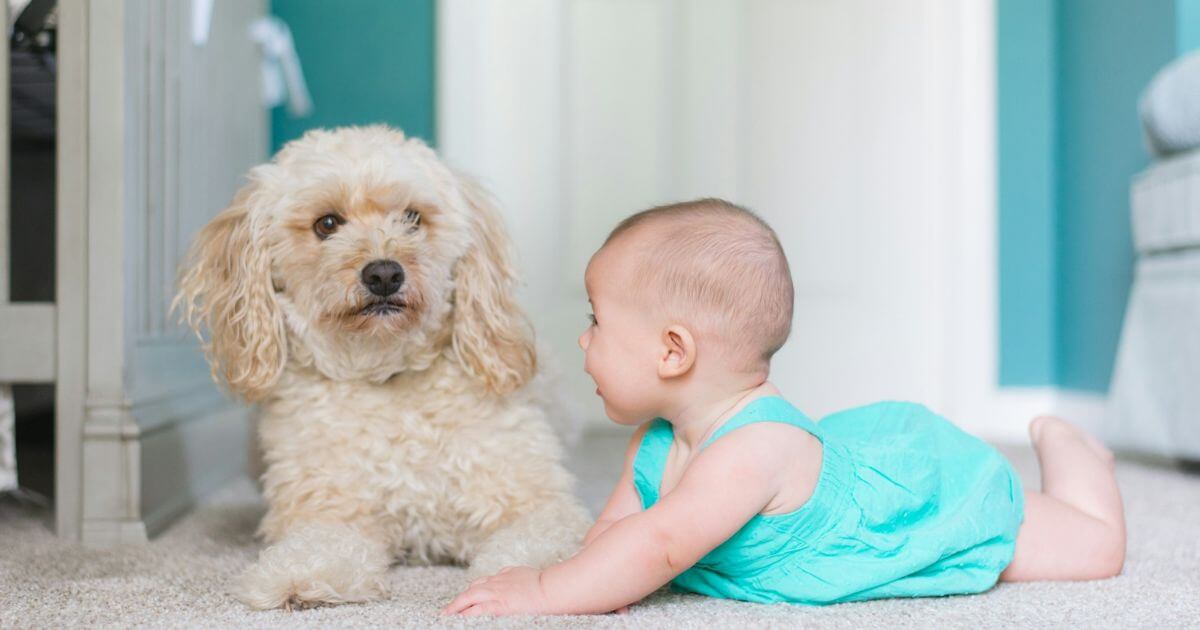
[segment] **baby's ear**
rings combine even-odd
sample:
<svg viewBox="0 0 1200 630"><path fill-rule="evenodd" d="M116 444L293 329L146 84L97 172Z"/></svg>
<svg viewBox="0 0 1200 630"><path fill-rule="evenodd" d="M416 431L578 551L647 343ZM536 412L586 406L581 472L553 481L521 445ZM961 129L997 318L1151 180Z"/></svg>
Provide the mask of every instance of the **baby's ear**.
<svg viewBox="0 0 1200 630"><path fill-rule="evenodd" d="M661 338L662 349L658 367L659 378L674 378L688 373L695 363L696 353L696 346L693 336L687 328L681 325L675 324L664 329Z"/></svg>

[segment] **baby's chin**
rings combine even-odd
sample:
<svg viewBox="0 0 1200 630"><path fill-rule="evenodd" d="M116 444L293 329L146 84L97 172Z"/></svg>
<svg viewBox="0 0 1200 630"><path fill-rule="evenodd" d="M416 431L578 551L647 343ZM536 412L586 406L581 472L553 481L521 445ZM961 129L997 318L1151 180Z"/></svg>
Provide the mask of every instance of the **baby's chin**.
<svg viewBox="0 0 1200 630"><path fill-rule="evenodd" d="M638 426L649 420L654 419L651 417L643 417L643 415L625 413L615 408L606 400L604 400L604 406L607 417L613 422L619 425L626 426ZM603 401L603 396L598 389L596 393L600 394Z"/></svg>

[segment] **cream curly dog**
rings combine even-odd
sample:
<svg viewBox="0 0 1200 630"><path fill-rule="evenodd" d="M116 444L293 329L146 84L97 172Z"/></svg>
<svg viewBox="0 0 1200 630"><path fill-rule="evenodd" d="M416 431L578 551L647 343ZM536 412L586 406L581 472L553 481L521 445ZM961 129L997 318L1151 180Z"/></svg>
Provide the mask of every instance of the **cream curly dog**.
<svg viewBox="0 0 1200 630"><path fill-rule="evenodd" d="M514 276L509 240L499 217L480 190L446 167L426 144L383 126L313 131L285 146L271 162L254 168L231 205L198 233L176 300L191 327L210 331L205 349L214 373L247 401L260 403L259 437L264 457L263 491L269 507L258 531L268 545L238 581L237 596L257 609L368 601L386 595L384 574L395 558L410 563L469 563L472 574L490 574L507 565L546 565L574 553L591 520L572 493L573 480L561 465L561 447L549 421L528 324L512 295Z"/></svg>

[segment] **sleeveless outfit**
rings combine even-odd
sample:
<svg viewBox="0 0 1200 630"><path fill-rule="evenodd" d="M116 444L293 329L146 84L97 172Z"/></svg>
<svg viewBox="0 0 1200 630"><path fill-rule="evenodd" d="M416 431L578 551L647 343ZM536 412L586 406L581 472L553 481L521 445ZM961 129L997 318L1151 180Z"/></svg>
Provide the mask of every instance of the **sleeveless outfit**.
<svg viewBox="0 0 1200 630"><path fill-rule="evenodd" d="M886 401L833 414L815 423L782 398L770 396L753 400L715 432L700 448L743 426L758 422L780 422L803 429L822 441L822 467L814 491L803 506L787 514L755 516L735 534L671 582L676 590L754 602L784 602L815 605L881 598L934 596L983 592L994 585L1013 557L1018 529L1023 519L1024 499L1021 483L1009 463L993 448L920 405ZM634 482L644 510L658 502L664 464L673 440L673 427L663 419L655 419L645 434L634 460Z"/></svg>

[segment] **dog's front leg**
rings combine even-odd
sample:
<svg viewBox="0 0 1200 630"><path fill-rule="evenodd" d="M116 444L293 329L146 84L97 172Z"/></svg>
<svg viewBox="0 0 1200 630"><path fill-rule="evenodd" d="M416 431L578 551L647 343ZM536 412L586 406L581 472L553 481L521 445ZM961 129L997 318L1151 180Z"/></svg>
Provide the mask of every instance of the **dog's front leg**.
<svg viewBox="0 0 1200 630"><path fill-rule="evenodd" d="M470 579L496 573L505 566L529 566L541 568L569 558L577 552L592 521L588 513L574 496L565 493L552 495L532 509L519 515L507 525L500 528L487 538L471 560L468 573Z"/></svg>
<svg viewBox="0 0 1200 630"><path fill-rule="evenodd" d="M275 542L261 551L257 562L242 573L237 582L236 595L246 604L257 609L308 607L375 600L386 596L385 575L392 560L387 545L378 537L371 536L361 527L342 524L306 523L291 524Z"/></svg>

